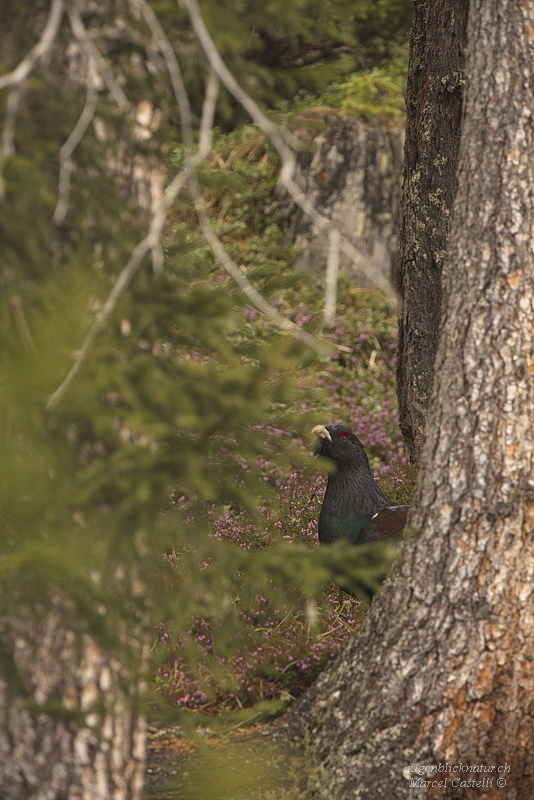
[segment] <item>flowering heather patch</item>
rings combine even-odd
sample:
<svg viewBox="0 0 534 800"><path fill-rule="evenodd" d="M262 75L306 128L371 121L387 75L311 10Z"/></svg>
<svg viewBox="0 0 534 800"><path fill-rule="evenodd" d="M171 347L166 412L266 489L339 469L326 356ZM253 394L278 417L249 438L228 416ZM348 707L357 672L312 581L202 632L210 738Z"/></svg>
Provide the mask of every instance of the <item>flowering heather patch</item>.
<svg viewBox="0 0 534 800"><path fill-rule="evenodd" d="M194 671L185 665L180 644L162 628L158 634L169 655L156 677L162 698L175 707L210 712L249 707L262 700L287 701L301 694L348 641L365 615L365 605L331 585L321 602L312 605L304 599L290 605L281 589L278 605L259 596L252 607L241 607L239 598L234 600L241 630L228 642L219 624L200 618L193 619L186 635L198 646L200 655ZM350 425L366 447L372 469L387 494L397 502L408 502L415 476L403 457L394 390L395 366L395 331L393 323L371 293L348 291L340 304L340 317L326 335L336 343L353 348L332 359L314 361L299 372L301 414L310 417L310 428L318 421L328 424L342 421ZM211 536L246 550L262 550L277 542L299 543L311 549L317 546L317 522L327 475L319 468L298 466L285 475L274 460L261 456L256 463L257 474L277 488L278 505L258 509L261 522L253 521L243 512L233 508L208 511ZM274 303L285 315L312 329L317 316L309 299L301 295L293 307L287 297ZM309 453L315 443L297 440L294 433L272 425L262 429L267 450L275 454L287 438ZM272 333L269 323L252 310L246 316L255 337ZM224 652L217 645L218 639L225 642Z"/></svg>
<svg viewBox="0 0 534 800"><path fill-rule="evenodd" d="M258 597L254 608L240 609L242 633L231 642L232 656L219 656L213 642L225 633L218 625L214 631L211 623L199 617L193 620L187 634L199 647L200 657L194 672L188 669L180 654L180 643L172 641L162 625L158 636L168 651L168 659L158 672L157 681L161 695L169 703L179 708L215 713L227 710L248 707L262 700L289 700L303 693L355 632L365 615L365 605L331 585L327 589L322 603L307 606L304 597L298 607L290 607L281 599L280 606L274 606L264 598ZM276 510L264 509L263 526L253 525L246 515L227 510L219 516L213 515L211 530L214 537L228 541L244 549L266 548L279 537L286 541L306 544L309 548L317 546L317 519L326 481L325 475L295 471L279 485L280 507ZM387 476L393 487L398 480L406 491L412 476L403 479L403 471Z"/></svg>
<svg viewBox="0 0 534 800"><path fill-rule="evenodd" d="M265 599L260 597L255 608L240 612L246 625L232 656L214 656L210 628L206 620L196 619L188 632L196 641L202 654L195 673L187 670L181 660L179 646L172 647L169 660L158 672L157 681L161 694L168 703L180 708L213 712L248 707L264 700L289 700L297 697L310 686L321 671L342 648L365 614L360 602L333 590L323 607L317 610L318 618L313 626L303 610L271 607ZM159 634L164 643L169 635L162 629Z"/></svg>

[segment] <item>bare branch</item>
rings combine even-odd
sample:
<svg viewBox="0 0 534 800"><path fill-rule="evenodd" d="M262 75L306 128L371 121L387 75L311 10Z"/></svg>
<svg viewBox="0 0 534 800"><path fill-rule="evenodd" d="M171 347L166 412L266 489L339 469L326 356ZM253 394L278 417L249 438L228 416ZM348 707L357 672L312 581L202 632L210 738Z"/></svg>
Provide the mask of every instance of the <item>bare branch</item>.
<svg viewBox="0 0 534 800"><path fill-rule="evenodd" d="M195 154L190 151L183 168L165 189L163 196L152 218L148 233L136 246L89 329L79 350L75 353L73 365L60 385L47 401L46 408L50 410L56 407L85 360L96 335L110 317L119 297L129 284L147 254L151 251L155 272L163 269L163 254L161 246L161 234L170 207L184 186L188 183L193 194L204 236L219 261L257 308L277 325L286 330L322 355L328 355L337 349L348 350L318 339L278 313L260 294L226 252L211 225L203 208L195 171L211 150L211 136L217 96L219 71L212 62L212 68L208 77L200 130L199 148ZM191 114L188 99L184 89L179 66L173 50L164 33L144 0L130 0L131 4L142 12L156 38L168 64L173 66L173 87L179 103L185 140L192 142ZM277 128L258 110L263 127L278 150L283 152L283 173L292 174L294 167L294 156L285 143ZM93 47L84 29L80 30L81 20L74 15L71 21L78 31L77 37L89 47ZM244 106L252 104L256 108L256 104L243 93ZM97 52L96 48L90 52L94 59ZM233 79L224 66L228 77ZM74 142L73 132L69 138Z"/></svg>
<svg viewBox="0 0 534 800"><path fill-rule="evenodd" d="M340 349L347 351L351 348L339 347L325 340L319 339L279 313L272 305L267 302L227 253L215 232L204 210L199 193L193 189L195 205L203 234L217 260L225 270L233 279L257 309L269 319L278 327L285 330L322 356L328 356Z"/></svg>
<svg viewBox="0 0 534 800"><path fill-rule="evenodd" d="M25 315L20 296L18 294L10 297L12 312L23 343L28 351L36 355L38 351L36 347Z"/></svg>
<svg viewBox="0 0 534 800"><path fill-rule="evenodd" d="M151 249L151 254L152 260L153 270L155 274L159 274L163 273L164 269L164 253L163 248L159 240Z"/></svg>
<svg viewBox="0 0 534 800"><path fill-rule="evenodd" d="M218 261L237 283L257 308L280 327L290 331L298 338L323 355L331 353L334 348L312 336L278 313L270 304L266 302L235 263L230 259L209 221L202 206L200 193L195 176L189 182L205 237ZM130 0L131 5L139 9L144 16L151 29L166 60L172 79L174 70L177 74L173 80L173 86L180 108L184 143L192 141L192 123L189 102L183 83L179 66L173 49L152 10L144 0ZM218 75L212 65L206 86L199 136L199 155L206 157L211 150L211 134L214 118L218 88ZM270 122L265 117L265 123L270 126Z"/></svg>
<svg viewBox="0 0 534 800"><path fill-rule="evenodd" d="M166 188L156 211L153 216L148 233L135 247L127 263L121 272L106 300L96 316L79 350L75 353L74 363L62 383L50 397L46 405L46 409L50 410L56 407L84 361L97 333L109 318L119 297L129 284L132 278L138 269L147 253L161 248L160 240L163 227L167 217L168 210L186 183L192 178L195 170L203 158L197 153L188 160L184 167Z"/></svg>
<svg viewBox="0 0 534 800"><path fill-rule="evenodd" d="M9 93L6 102L6 114L3 127L0 154L0 199L4 197L5 191L5 182L3 178L3 173L4 167L7 161L14 156L15 152L14 136L15 134L15 124L18 111L21 101L26 89L26 85L24 82L14 87Z"/></svg>
<svg viewBox="0 0 534 800"><path fill-rule="evenodd" d="M64 0L52 0L47 20L39 41L31 50L12 72L0 77L0 89L19 84L23 82L28 76L32 70L36 62L43 58L50 50L56 38L64 11Z"/></svg>
<svg viewBox="0 0 534 800"><path fill-rule="evenodd" d="M328 218L320 214L294 180L296 159L277 126L268 119L255 102L239 85L228 69L220 55L203 20L196 0L185 0L193 27L210 64L226 87L249 114L252 119L269 138L282 160L280 182L300 208L312 219L318 230L331 231L337 230L340 237L340 249L349 257L372 284L383 290L391 306L396 307L396 296L390 282L380 274L370 261L364 259L354 246L336 227Z"/></svg>
<svg viewBox="0 0 534 800"><path fill-rule="evenodd" d="M211 69L208 76L205 93L199 135L199 151L207 156L211 152L212 142L212 132L215 115L217 97L218 95L219 81L215 71Z"/></svg>
<svg viewBox="0 0 534 800"><path fill-rule="evenodd" d="M186 147L191 147L193 143L192 124L192 115L188 96L185 88L179 63L173 48L168 38L164 32L154 12L146 0L129 0L130 5L141 13L149 27L165 60L179 109L183 142Z"/></svg>
<svg viewBox="0 0 534 800"><path fill-rule="evenodd" d="M317 338L286 318L274 309L262 296L227 253L216 233L205 211L198 182L195 174L188 183L193 197L203 234L216 259L237 284L257 309L282 329L288 331L296 338L323 356L331 355L337 348L333 345ZM200 128L200 136L199 153L207 156L211 150L211 139L218 89L218 78L213 68L208 78Z"/></svg>
<svg viewBox="0 0 534 800"><path fill-rule="evenodd" d="M221 81L260 128L269 138L283 160L283 169L291 170L292 175L295 165L295 156L286 143L278 126L270 121L255 102L239 85L221 57L211 37L202 17L196 0L184 0L194 29L211 66Z"/></svg>
<svg viewBox="0 0 534 800"><path fill-rule="evenodd" d="M96 335L111 315L118 299L128 285L147 254L152 253L154 272L160 272L163 267L163 252L161 246L161 234L170 207L184 186L195 179L195 170L209 153L210 135L217 94L217 82L214 73L208 80L201 124L204 139L209 145L203 152L199 150L189 156L183 168L165 189L162 199L152 218L148 233L136 246L103 305L96 316L80 348L75 354L73 365L60 385L50 397L46 405L47 411L55 408L79 370L87 355Z"/></svg>
<svg viewBox="0 0 534 800"><path fill-rule="evenodd" d="M92 56L88 55L86 86L87 87L85 105L75 126L67 140L60 149L60 167L57 205L53 217L55 223L59 225L64 221L68 208L70 193L70 178L72 170L72 154L82 139L89 125L94 117L98 99L98 94L94 79L95 64Z"/></svg>
<svg viewBox="0 0 534 800"><path fill-rule="evenodd" d="M6 104L6 115L2 135L2 151L0 157L0 164L2 167L4 163L15 154L14 139L15 125L16 117L22 97L25 91L25 84L21 84L9 92Z"/></svg>
<svg viewBox="0 0 534 800"><path fill-rule="evenodd" d="M319 213L313 204L292 177L288 176L283 180L283 184L290 194L292 198L299 206L312 220L318 232L323 231L330 233L336 233L339 237L339 248L353 263L362 274L376 287L383 291L391 307L396 309L397 299L390 281L382 275L377 265L369 258L364 258L348 238L332 223L330 219Z"/></svg>
<svg viewBox="0 0 534 800"><path fill-rule="evenodd" d="M71 28L76 38L82 47L93 60L105 84L106 84L120 111L125 111L129 109L131 105L123 90L109 66L107 60L100 52L92 40L84 25L78 8L74 5L68 11Z"/></svg>

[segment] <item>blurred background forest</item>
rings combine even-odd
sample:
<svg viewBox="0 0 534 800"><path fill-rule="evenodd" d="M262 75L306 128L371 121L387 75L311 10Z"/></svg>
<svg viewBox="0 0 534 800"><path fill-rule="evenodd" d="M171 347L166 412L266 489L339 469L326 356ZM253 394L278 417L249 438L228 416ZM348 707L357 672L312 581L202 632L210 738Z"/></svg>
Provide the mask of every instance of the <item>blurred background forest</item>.
<svg viewBox="0 0 534 800"><path fill-rule="evenodd" d="M276 715L308 687L361 621L365 606L327 582L348 572L363 588L375 585L391 553L355 555L342 548L318 553L315 528L326 474L310 457L314 424L347 421L362 439L384 490L399 503L407 501L413 476L403 462L395 399L395 311L382 291L340 276L335 320L323 321L324 275L296 272L295 201L279 184L280 157L265 134L225 86L218 87L210 149L166 212L159 246L150 240L137 264L127 269L154 219L166 183L186 169L198 139L210 70L185 6L166 0L67 3L50 47L19 74L14 71L31 54L58 3L5 0L0 11L1 109L0 195L2 382L0 409L2 427L0 572L3 585L2 664L14 687L23 690L12 649L13 633L22 620L43 619L51 607L62 608L65 621L129 663L143 666L150 716L186 724L192 713L250 721ZM404 75L412 7L410 0L300 0L290 3L219 0L199 4L204 20L227 67L273 125L288 132L288 145L310 149L310 137L298 140L303 127L325 125L316 108L402 129ZM221 265L201 226L197 190L206 216L229 257L279 316L266 316ZM281 326L280 316L328 344L318 353ZM95 333L73 379L60 395L55 395L92 327ZM166 40L180 65L182 85L172 84ZM176 99L182 89L188 98L189 122Z"/></svg>

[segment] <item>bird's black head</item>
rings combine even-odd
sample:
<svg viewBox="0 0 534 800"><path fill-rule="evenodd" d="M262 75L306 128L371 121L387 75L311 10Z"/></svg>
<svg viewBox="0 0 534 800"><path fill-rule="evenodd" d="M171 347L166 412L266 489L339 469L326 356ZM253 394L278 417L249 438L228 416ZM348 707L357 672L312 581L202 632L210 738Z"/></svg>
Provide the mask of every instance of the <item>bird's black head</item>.
<svg viewBox="0 0 534 800"><path fill-rule="evenodd" d="M313 454L334 462L339 470L348 469L360 469L368 465L368 459L361 442L349 426L342 424L334 425L318 425L313 428L312 432L319 438Z"/></svg>

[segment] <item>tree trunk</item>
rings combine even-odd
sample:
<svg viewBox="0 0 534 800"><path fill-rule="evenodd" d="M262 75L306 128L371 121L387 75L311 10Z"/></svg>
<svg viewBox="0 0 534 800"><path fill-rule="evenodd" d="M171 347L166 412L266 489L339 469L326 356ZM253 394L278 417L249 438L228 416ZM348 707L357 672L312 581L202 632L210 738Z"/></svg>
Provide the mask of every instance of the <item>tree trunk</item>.
<svg viewBox="0 0 534 800"><path fill-rule="evenodd" d="M534 252L534 203L534 127L531 120L534 85L534 5L513 0L471 0L466 58L467 88L455 210L443 287L445 312L437 359L435 390L419 482L410 523L420 534L406 544L405 560L394 569L384 594L374 600L362 632L329 670L320 677L308 722L309 761L306 797L345 800L389 798L478 798L529 800L534 796L534 675L532 664L534 577L534 427L531 420L534 403Z"/></svg>
<svg viewBox="0 0 534 800"><path fill-rule="evenodd" d="M397 377L400 425L409 459L418 462L424 440L427 412L431 394L441 310L441 270L449 236L452 205L456 190L456 177L464 78L464 53L468 3L460 3L455 0L416 0L412 32L406 108L407 113L403 195L403 215L399 237L399 250L395 282L402 301L399 316L399 332Z"/></svg>
<svg viewBox="0 0 534 800"><path fill-rule="evenodd" d="M140 797L143 785L146 744L145 719L135 708L136 683L126 668L99 648L90 636L77 634L52 613L41 623L19 620L8 638L15 639L15 667L27 693L22 699L15 699L10 692L15 683L12 674L9 685L0 678L0 710L3 718L0 727L0 797L5 800L136 800Z"/></svg>

